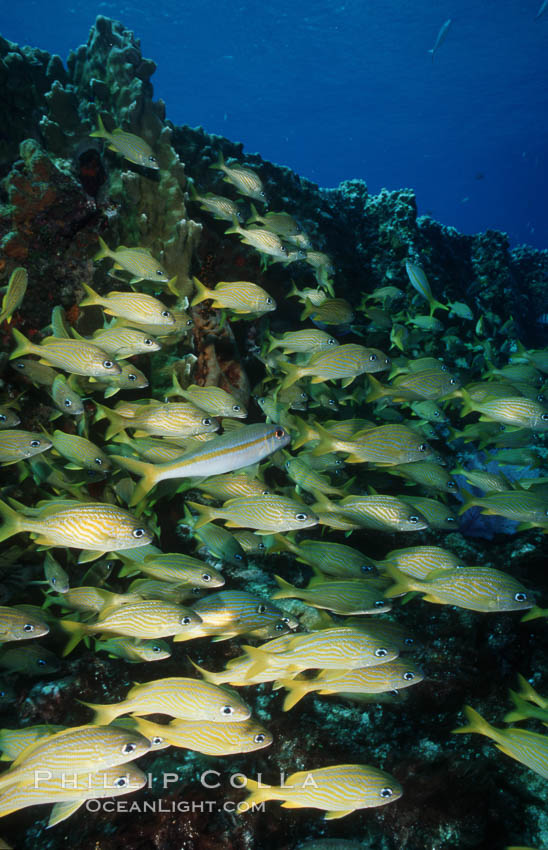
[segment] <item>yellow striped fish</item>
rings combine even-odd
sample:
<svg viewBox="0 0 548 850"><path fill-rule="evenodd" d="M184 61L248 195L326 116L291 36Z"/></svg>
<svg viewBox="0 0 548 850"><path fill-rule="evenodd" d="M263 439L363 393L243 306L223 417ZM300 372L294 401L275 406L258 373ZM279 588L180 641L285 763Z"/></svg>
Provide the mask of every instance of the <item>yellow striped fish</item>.
<svg viewBox="0 0 548 850"><path fill-rule="evenodd" d="M366 462L381 466L389 466L404 463L413 463L434 457L434 452L430 445L416 433L405 425L389 424L371 428L354 433L351 440L340 439L317 424L316 429L321 441L314 449L313 454L320 455L330 451L343 452L347 454L344 462L351 463L359 463Z"/></svg>
<svg viewBox="0 0 548 850"><path fill-rule="evenodd" d="M100 552L113 551L147 545L153 538L153 534L128 512L114 505L98 502L83 502L53 499L48 502L40 504L35 515L27 516L12 509L5 503L0 501L0 516L4 524L0 527L0 542L20 532L30 532L36 543L40 545L70 547L92 550L98 557Z"/></svg>
<svg viewBox="0 0 548 850"><path fill-rule="evenodd" d="M234 219L232 226L225 231L225 234L238 234L243 243L252 247L261 253L272 257L276 260L288 261L290 258L289 252L279 236L268 229L256 227L248 229L244 228Z"/></svg>
<svg viewBox="0 0 548 850"><path fill-rule="evenodd" d="M272 594L272 599L289 598L302 599L306 604L319 608L324 608L341 615L358 614L372 614L381 613L391 610L391 605L383 596L385 581L381 578L334 580L323 580L315 579L305 588L297 588L275 574L274 578L281 589Z"/></svg>
<svg viewBox="0 0 548 850"><path fill-rule="evenodd" d="M375 562L359 551L344 544L321 540L306 539L299 541L298 546L291 550L296 554L297 560L312 566L317 566L323 573L340 578L347 577L359 578L373 573L375 569Z"/></svg>
<svg viewBox="0 0 548 850"><path fill-rule="evenodd" d="M436 530L457 530L458 526L458 522L457 517L443 502L428 498L416 496L400 495L400 499L412 507L419 511L426 520L429 528Z"/></svg>
<svg viewBox="0 0 548 850"><path fill-rule="evenodd" d="M118 703L102 705L83 703L95 711L94 724L110 724L115 718L128 713L138 716L153 714L162 714L185 720L199 720L218 722L235 722L244 721L250 718L250 710L237 694L213 684L199 679L179 677L169 677L135 685L129 691L126 699Z"/></svg>
<svg viewBox="0 0 548 850"><path fill-rule="evenodd" d="M384 562L378 562L381 569L388 562L395 564L401 571L411 576L421 579L436 570L451 570L462 566L461 559L452 552L436 546L416 546L389 551Z"/></svg>
<svg viewBox="0 0 548 850"><path fill-rule="evenodd" d="M361 527L383 530L404 531L419 531L428 527L426 520L419 511L415 511L396 497L385 495L375 494L367 496L349 496L333 504L338 512L342 513L343 517L355 522Z"/></svg>
<svg viewBox="0 0 548 850"><path fill-rule="evenodd" d="M408 373L395 378L391 385L383 385L373 377L369 376L370 391L367 397L369 403L382 398L391 398L395 401L431 400L436 401L452 393L459 388L460 384L458 378L448 372L436 369L425 371Z"/></svg>
<svg viewBox="0 0 548 850"><path fill-rule="evenodd" d="M46 724L42 724L28 727L13 729L0 729L0 750L2 750L1 761L13 761L28 747L42 737L51 735L66 728L65 726Z"/></svg>
<svg viewBox="0 0 548 850"><path fill-rule="evenodd" d="M233 282L223 281L217 283L214 289L208 289L194 276L193 281L197 291L191 302L192 307L206 300L211 300L214 308L226 308L238 314L257 313L263 313L270 312L276 309L276 302L263 288L254 283L246 281L237 281Z"/></svg>
<svg viewBox="0 0 548 850"><path fill-rule="evenodd" d="M244 217L236 202L222 196L209 192L204 195L199 195L196 191L194 184L190 182L190 199L199 203L201 209L210 213L216 220L224 220L230 222L235 218L242 223L244 219Z"/></svg>
<svg viewBox="0 0 548 850"><path fill-rule="evenodd" d="M50 438L52 446L56 451L71 463L65 464L65 468L74 469L85 469L97 472L106 472L111 469L112 465L109 458L101 449L86 438L56 430Z"/></svg>
<svg viewBox="0 0 548 850"><path fill-rule="evenodd" d="M344 817L359 809L383 806L398 799L403 793L401 786L390 774L368 765L358 764L341 764L310 770L306 770L291 774L284 782L283 786L265 786L247 777L245 787L251 792L246 799L248 806L270 800L283 801L282 805L291 808L311 807L326 811L325 820L329 820ZM245 811L240 805L239 811Z"/></svg>
<svg viewBox="0 0 548 850"><path fill-rule="evenodd" d="M273 740L272 734L254 719L250 719L237 722L217 722L202 720L191 720L175 719L166 725L155 724L136 718L136 728L145 736L156 735L161 736L168 745L188 749L208 755L215 756L233 755L258 750L269 746Z"/></svg>
<svg viewBox="0 0 548 850"><path fill-rule="evenodd" d="M12 785L4 790L0 796L0 816L4 816L22 808L42 804L55 803L48 822L48 828L61 822L77 811L86 800L117 796L139 790L146 785L147 777L141 770L131 763L123 767L119 766L105 771L94 772L88 771L78 773L67 770L62 773L56 773L48 778L46 767L42 774L38 773L36 781Z"/></svg>
<svg viewBox="0 0 548 850"><path fill-rule="evenodd" d="M149 555L143 560L137 563L131 558L119 553L119 556L125 565L119 573L120 577L139 571L159 580L181 584L189 584L193 586L207 588L220 587L225 584L225 580L221 573L198 559L181 553L153 554Z"/></svg>
<svg viewBox="0 0 548 850"><path fill-rule="evenodd" d="M121 269L131 274L131 283L147 280L165 283L169 281L169 276L160 263L152 256L148 250L141 247L132 247L120 246L115 250L111 250L99 235L100 250L94 256L94 262L107 257L113 260L115 269Z"/></svg>
<svg viewBox="0 0 548 850"><path fill-rule="evenodd" d="M487 515L502 516L513 521L535 525L548 525L548 499L531 491L513 490L490 494L483 497L477 497L465 492L465 501L459 511L460 515L475 506L479 507L482 513Z"/></svg>
<svg viewBox="0 0 548 850"><path fill-rule="evenodd" d="M115 326L95 331L90 341L98 346L107 353L120 360L139 354L150 353L161 349L161 345L155 338L136 328Z"/></svg>
<svg viewBox="0 0 548 850"><path fill-rule="evenodd" d="M171 656L169 645L164 641L158 639L152 640L145 640L126 637L117 637L102 641L95 641L94 651L103 651L132 663L137 663L164 660Z"/></svg>
<svg viewBox="0 0 548 850"><path fill-rule="evenodd" d="M418 666L408 659L397 659L383 664L351 670L322 670L314 679L281 679L274 683L274 688L284 687L288 692L283 705L283 711L288 711L308 693L317 693L321 695L341 693L376 694L399 690L419 683L424 679L424 675Z"/></svg>
<svg viewBox="0 0 548 850"><path fill-rule="evenodd" d="M278 338L271 336L267 333L266 338L269 343L267 350L267 354L277 348L281 348L285 354L300 353L313 354L322 351L331 350L339 344L335 338L326 332L318 329L306 329L301 331L287 332Z"/></svg>
<svg viewBox="0 0 548 850"><path fill-rule="evenodd" d="M13 329L13 334L17 344L9 359L18 358L25 354L35 354L50 364L73 374L96 377L106 377L119 374L121 370L120 365L98 347L85 341L71 339L48 337L39 345L30 342L17 330Z"/></svg>
<svg viewBox="0 0 548 850"><path fill-rule="evenodd" d="M158 299L145 293L114 291L110 291L107 295L101 296L85 283L82 285L87 295L78 306L101 306L106 314L123 319L127 322L150 326L159 329L168 329L176 323L173 313Z"/></svg>
<svg viewBox="0 0 548 850"><path fill-rule="evenodd" d="M243 646L245 651L256 663L249 668L249 676L253 677L267 666L290 672L308 669L353 669L385 663L396 658L399 653L397 646L370 632L352 627L332 627L309 634L293 636L286 646L277 644L272 648L268 643L258 647Z"/></svg>
<svg viewBox="0 0 548 850"><path fill-rule="evenodd" d="M112 410L103 405L97 405L98 419L105 417L109 419L110 424L106 433L107 440L126 428L133 428L151 435L175 438L182 438L202 434L212 433L220 428L217 421L192 404L173 402L163 403L155 402L150 404L139 405L132 416L121 415L119 409Z"/></svg>
<svg viewBox="0 0 548 850"><path fill-rule="evenodd" d="M228 527L243 527L252 528L261 533L279 532L310 527L318 523L318 518L315 513L305 506L291 499L274 495L262 497L242 497L229 500L220 508L215 508L189 501L187 504L194 509L200 515L195 525L198 529L207 523L220 519L224 520Z"/></svg>
<svg viewBox="0 0 548 850"><path fill-rule="evenodd" d="M141 480L134 492L131 503L136 504L158 483L163 480L192 477L214 476L255 464L275 451L288 445L291 438L285 429L277 425L256 424L242 427L226 433L209 441L202 447L181 454L178 459L168 463L150 464L130 458L113 455L112 459L128 470L141 476ZM146 420L153 418L158 419L153 410ZM201 425L205 429L211 429L209 425ZM197 528L206 523L197 523ZM143 415L139 422L145 421ZM134 418L128 421L136 422ZM124 427L134 427L128 424ZM170 406L178 408L176 404Z"/></svg>
<svg viewBox="0 0 548 850"><path fill-rule="evenodd" d="M228 684L236 686L246 686L275 680L280 675L280 667L276 665L270 668L266 661L261 664L261 669L251 677L250 672L251 668L256 668L256 661L246 653L229 660L224 670L217 673L205 669L191 660L192 664L200 673L206 681L219 685ZM288 632L275 638L262 645L262 648L266 648L274 654L288 647L294 636Z"/></svg>
<svg viewBox="0 0 548 850"><path fill-rule="evenodd" d="M282 610L266 599L244 591L221 591L208 595L194 604L193 609L200 617L202 621L196 633L200 636L216 636L219 641L241 634L254 633L260 630L272 628L275 634L295 628L299 622L285 615ZM185 640L185 635L176 636L175 641Z"/></svg>
<svg viewBox="0 0 548 850"><path fill-rule="evenodd" d="M266 196L262 182L258 175L252 170L244 167L236 163L226 164L222 152L221 152L216 163L210 165L210 168L219 170L224 173L223 181L229 183L234 186L239 193L251 198L267 203Z"/></svg>
<svg viewBox="0 0 548 850"><path fill-rule="evenodd" d="M153 169L158 171L159 167L157 159L149 145L139 136L117 128L110 133L106 130L104 124L100 115L98 115L98 129L90 133L90 137L102 138L109 142L108 148L120 154L126 159L134 164Z"/></svg>
<svg viewBox="0 0 548 850"><path fill-rule="evenodd" d="M45 621L39 617L31 615L14 607L0 606L0 643L16 640L23 640L35 638L45 635L49 633L49 627Z"/></svg>
<svg viewBox="0 0 548 850"><path fill-rule="evenodd" d="M221 388L216 386L204 386L190 385L184 390L179 388L177 393L197 407L214 416L236 418L238 419L247 417L247 411L244 405L230 394Z"/></svg>
<svg viewBox="0 0 548 850"><path fill-rule="evenodd" d="M186 640L200 635L196 630L201 623L201 617L191 609L160 600L140 600L135 602L113 607L107 607L102 609L97 620L93 623L85 623L68 620L61 620L57 623L63 631L69 634L70 638L62 655L67 656L86 635L111 632L119 635L145 639L166 637L183 633Z"/></svg>
<svg viewBox="0 0 548 850"><path fill-rule="evenodd" d="M284 467L290 477L296 485L296 489L299 494L303 490L313 493L317 491L330 495L335 495L342 496L343 492L340 488L334 487L330 482L328 477L312 469L305 461L298 457L291 457L285 462Z"/></svg>
<svg viewBox="0 0 548 850"><path fill-rule="evenodd" d="M35 779L35 771L46 770L57 776L63 774L93 772L110 768L133 760L146 753L150 747L150 742L138 732L107 726L89 724L76 727L72 727L38 739L19 754L9 769L0 776L0 790L17 783L32 784Z"/></svg>
<svg viewBox="0 0 548 850"><path fill-rule="evenodd" d="M81 612L91 612L98 613L105 608L112 608L131 603L140 601L141 597L135 593L128 593L120 594L111 592L103 588L84 585L68 589L61 597L48 597L48 604L57 604L64 608Z"/></svg>
<svg viewBox="0 0 548 850"><path fill-rule="evenodd" d="M412 590L424 593L423 600L437 604L448 604L480 612L503 611L520 611L531 608L534 604L532 594L510 575L492 568L477 566L443 570L430 573L422 580L404 573L392 564L386 563L385 570L395 583L384 593L389 599Z"/></svg>
<svg viewBox="0 0 548 850"><path fill-rule="evenodd" d="M310 299L306 299L304 308L300 316L301 321L310 318L313 322L317 322L326 325L336 325L338 326L351 324L355 317L355 313L349 302L341 298L326 298L321 304L315 305Z"/></svg>
<svg viewBox="0 0 548 850"><path fill-rule="evenodd" d="M330 380L342 380L342 386L346 387L360 374L386 370L390 368L391 362L387 356L376 349L366 348L360 345L350 343L338 346L333 350L316 353L306 364L292 364L281 360L279 366L286 375L281 384L281 388L285 389L304 377L310 377L312 384L324 382Z"/></svg>
<svg viewBox="0 0 548 850"><path fill-rule="evenodd" d="M13 314L22 304L26 291L28 283L28 275L26 269L22 267L18 267L11 273L6 291L3 297L0 313L0 325L5 321L10 325Z"/></svg>
<svg viewBox="0 0 548 850"><path fill-rule="evenodd" d="M7 429L0 431L0 464L7 465L29 458L48 450L52 447L52 442L42 434L16 429Z"/></svg>
<svg viewBox="0 0 548 850"><path fill-rule="evenodd" d="M477 733L485 736L493 740L500 751L528 767L544 778L548 779L548 735L543 735L519 728L512 727L504 729L497 728L488 723L481 715L469 706L464 706L464 712L468 723L464 726L454 730L453 733Z"/></svg>
<svg viewBox="0 0 548 850"><path fill-rule="evenodd" d="M545 406L534 400L522 397L488 398L480 402L472 400L466 390L462 389L461 391L464 402L461 412L462 417L473 411L483 414L480 418L538 431L548 430L548 411Z"/></svg>
<svg viewBox="0 0 548 850"><path fill-rule="evenodd" d="M434 461L422 460L418 462L402 464L393 466L388 470L392 474L401 476L425 487L443 492L454 493L458 493L458 487L456 482L444 468Z"/></svg>
<svg viewBox="0 0 548 850"><path fill-rule="evenodd" d="M285 212L269 212L261 216L257 211L254 205L250 204L252 216L247 220L246 224L259 224L276 233L285 239L292 241L293 238L301 234L301 229L299 225L291 215Z"/></svg>

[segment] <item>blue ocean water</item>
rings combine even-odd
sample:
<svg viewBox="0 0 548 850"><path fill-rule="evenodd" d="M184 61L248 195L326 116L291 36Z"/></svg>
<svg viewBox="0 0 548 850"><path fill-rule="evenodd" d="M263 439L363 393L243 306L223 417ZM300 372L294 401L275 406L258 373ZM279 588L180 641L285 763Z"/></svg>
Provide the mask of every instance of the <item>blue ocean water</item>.
<svg viewBox="0 0 548 850"><path fill-rule="evenodd" d="M244 143L246 151L255 151L328 188L348 178L363 178L372 192L409 186L416 192L419 210L468 234L490 228L506 231L513 244L524 242L543 249L548 247L548 172L545 164L548 152L548 10L536 18L542 0L447 0L414 2L359 0L272 0L267 5L247 0L195 0L191 3L144 0L106 0L98 3L24 0L0 7L0 34L15 42L37 46L63 56L85 40L97 13L119 19L140 38L144 55L156 61L155 96L166 100L168 117L175 123L195 125ZM453 22L433 61L429 53L445 20Z"/></svg>

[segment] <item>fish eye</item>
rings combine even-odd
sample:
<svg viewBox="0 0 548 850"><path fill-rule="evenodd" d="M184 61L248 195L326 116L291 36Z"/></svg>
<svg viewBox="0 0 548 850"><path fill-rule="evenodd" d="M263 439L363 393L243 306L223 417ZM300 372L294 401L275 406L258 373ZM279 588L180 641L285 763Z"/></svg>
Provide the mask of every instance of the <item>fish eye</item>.
<svg viewBox="0 0 548 850"><path fill-rule="evenodd" d="M228 716L233 715L234 711L233 707L229 705L224 705L220 710L220 711L223 715Z"/></svg>
<svg viewBox="0 0 548 850"><path fill-rule="evenodd" d="M275 432L275 437L279 439L285 437L285 432L282 428L278 428ZM264 399L263 399L259 401L264 401Z"/></svg>
<svg viewBox="0 0 548 850"><path fill-rule="evenodd" d="M143 344L147 346L153 345L153 340L149 338L146 338L143 340Z"/></svg>
<svg viewBox="0 0 548 850"><path fill-rule="evenodd" d="M133 381L134 381L138 378L137 377L134 373L129 373L127 377L128 377L128 380Z"/></svg>
<svg viewBox="0 0 548 850"><path fill-rule="evenodd" d="M456 518L452 516L449 516L445 518L445 520L446 522L451 523L456 521Z"/></svg>
<svg viewBox="0 0 548 850"><path fill-rule="evenodd" d="M241 410L241 406L239 405L233 405L232 409L234 410L232 411L239 412Z"/></svg>
<svg viewBox="0 0 548 850"><path fill-rule="evenodd" d="M266 299L266 303L270 305L271 304L273 303L273 299L271 297L267 297Z"/></svg>
<svg viewBox="0 0 548 850"><path fill-rule="evenodd" d="M187 320L186 325L187 327L191 327L194 324L192 319L188 319L190 320Z"/></svg>
<svg viewBox="0 0 548 850"><path fill-rule="evenodd" d="M337 342L334 338L330 338L327 340L327 344L330 345L336 345L337 343Z"/></svg>
<svg viewBox="0 0 548 850"><path fill-rule="evenodd" d="M259 550L263 550L266 549L265 544L261 542L260 542L257 547Z"/></svg>
<svg viewBox="0 0 548 850"><path fill-rule="evenodd" d="M334 406L336 404L335 400L331 399L328 400L328 405Z"/></svg>
<svg viewBox="0 0 548 850"><path fill-rule="evenodd" d="M161 313L161 316L165 318L172 318L172 316L171 312L167 310L163 310Z"/></svg>
<svg viewBox="0 0 548 850"><path fill-rule="evenodd" d="M452 377L449 382L452 386L453 385L457 383L457 379L453 377Z"/></svg>
<svg viewBox="0 0 548 850"><path fill-rule="evenodd" d="M72 406L72 402L69 398L65 399L64 404L65 407L69 407Z"/></svg>
<svg viewBox="0 0 548 850"><path fill-rule="evenodd" d="M404 639L404 641L405 645L410 646L412 646L414 643L414 639L410 637L408 637Z"/></svg>
<svg viewBox="0 0 548 850"><path fill-rule="evenodd" d="M208 426L212 424L212 420L209 418L205 418L201 421L203 425Z"/></svg>
<svg viewBox="0 0 548 850"><path fill-rule="evenodd" d="M201 577L203 581L207 582L211 581L211 575L207 573L203 573Z"/></svg>
<svg viewBox="0 0 548 850"><path fill-rule="evenodd" d="M542 421L548 421L548 413L543 413L541 416Z"/></svg>
<svg viewBox="0 0 548 850"><path fill-rule="evenodd" d="M52 576L50 580L51 584L54 585L57 583L57 578L54 576Z"/></svg>
<svg viewBox="0 0 548 850"><path fill-rule="evenodd" d="M34 448L37 447L38 447L41 445L41 441L36 439L34 439L30 441L29 445Z"/></svg>
<svg viewBox="0 0 548 850"><path fill-rule="evenodd" d="M94 458L94 463L100 466L104 463L103 462L102 458L98 457Z"/></svg>
<svg viewBox="0 0 548 850"><path fill-rule="evenodd" d="M14 368L21 369L19 370L24 370L26 366L26 364L22 363L16 363L15 365L14 363Z"/></svg>
<svg viewBox="0 0 548 850"><path fill-rule="evenodd" d="M163 277L164 277L164 274L163 270L159 269L157 269L156 272L157 275Z"/></svg>
<svg viewBox="0 0 548 850"><path fill-rule="evenodd" d="M134 529L132 533L134 537L138 539L143 537L146 533L146 529L140 527L135 529Z"/></svg>
<svg viewBox="0 0 548 850"><path fill-rule="evenodd" d="M117 788L119 788L126 787L129 783L128 777L126 776L122 776L114 780L113 786Z"/></svg>
<svg viewBox="0 0 548 850"><path fill-rule="evenodd" d="M411 681L413 678L414 680L415 675L413 672L409 671L408 671L403 674L403 679L406 681Z"/></svg>
<svg viewBox="0 0 548 850"><path fill-rule="evenodd" d="M267 611L267 607L265 604L261 604L257 606L257 613L262 614L266 612Z"/></svg>
<svg viewBox="0 0 548 850"><path fill-rule="evenodd" d="M235 554L234 555L234 559L239 561L243 560L243 556L241 554L237 553Z"/></svg>
<svg viewBox="0 0 548 850"><path fill-rule="evenodd" d="M413 515L408 517L408 521L411 523L415 524L419 522L420 520L418 516Z"/></svg>
<svg viewBox="0 0 548 850"><path fill-rule="evenodd" d="M308 519L308 515L305 513L300 513L295 515L295 519L299 521L305 521Z"/></svg>
<svg viewBox="0 0 548 850"><path fill-rule="evenodd" d="M32 632L35 630L35 626L34 625L29 623L25 623L23 626L23 631L28 632Z"/></svg>
<svg viewBox="0 0 548 850"><path fill-rule="evenodd" d="M2 422L6 421L7 418L6 415L2 414L0 414L0 421Z"/></svg>
<svg viewBox="0 0 548 850"><path fill-rule="evenodd" d="M393 791L390 787L386 787L382 789L381 788L380 795L382 798L388 798L392 797L394 792Z"/></svg>
<svg viewBox="0 0 548 850"><path fill-rule="evenodd" d="M369 360L373 362L377 360L377 356L375 354L371 354L369 357Z"/></svg>
<svg viewBox="0 0 548 850"><path fill-rule="evenodd" d="M163 737L157 736L153 736L151 739L151 743L155 745L159 745L163 743L164 741Z"/></svg>
<svg viewBox="0 0 548 850"><path fill-rule="evenodd" d="M114 365L113 361L108 360L104 360L102 366L106 369L111 369L115 366Z"/></svg>
<svg viewBox="0 0 548 850"><path fill-rule="evenodd" d="M285 629L285 627L283 623L277 623L274 628L275 628L275 631L284 631Z"/></svg>
<svg viewBox="0 0 548 850"><path fill-rule="evenodd" d="M375 651L375 656L381 658L379 657L384 657L388 654L388 650L384 648L380 648L376 650Z"/></svg>
<svg viewBox="0 0 548 850"><path fill-rule="evenodd" d="M545 402L545 398L542 394L538 394L540 395L537 395L536 399L539 403L543 403Z"/></svg>
<svg viewBox="0 0 548 850"><path fill-rule="evenodd" d="M391 359L387 357L386 359L385 357L385 361L384 361L387 366L391 364Z"/></svg>
<svg viewBox="0 0 548 850"><path fill-rule="evenodd" d="M374 602L374 607L379 608L385 605L386 604L385 600L378 600Z"/></svg>
<svg viewBox="0 0 548 850"><path fill-rule="evenodd" d="M39 658L36 660L36 664L39 666L46 666L47 662L45 659Z"/></svg>
<svg viewBox="0 0 548 850"><path fill-rule="evenodd" d="M517 602L525 602L527 599L527 594L523 592L517 592L514 596L514 600Z"/></svg>
<svg viewBox="0 0 548 850"><path fill-rule="evenodd" d="M184 625L190 625L192 621L190 617L188 616L186 616L181 619L181 624Z"/></svg>
<svg viewBox="0 0 548 850"><path fill-rule="evenodd" d="M135 751L137 745L133 742L128 742L123 746L122 751L123 754L129 754Z"/></svg>
<svg viewBox="0 0 548 850"><path fill-rule="evenodd" d="M368 572L372 571L372 566L368 564L363 564L360 568L361 572Z"/></svg>
<svg viewBox="0 0 548 850"><path fill-rule="evenodd" d="M253 740L256 743L262 743L265 741L265 737L267 737L262 733L260 733L256 735Z"/></svg>
<svg viewBox="0 0 548 850"><path fill-rule="evenodd" d="M422 452L426 452L428 447L427 448L427 444L420 444L418 448L419 451Z"/></svg>
<svg viewBox="0 0 548 850"><path fill-rule="evenodd" d="M447 482L447 485L448 489L457 489L457 485L455 481L451 480Z"/></svg>
<svg viewBox="0 0 548 850"><path fill-rule="evenodd" d="M157 158L154 156L149 154L148 161L155 163L157 162Z"/></svg>
<svg viewBox="0 0 548 850"><path fill-rule="evenodd" d="M161 646L155 645L151 647L151 651L155 653L160 653L162 650Z"/></svg>

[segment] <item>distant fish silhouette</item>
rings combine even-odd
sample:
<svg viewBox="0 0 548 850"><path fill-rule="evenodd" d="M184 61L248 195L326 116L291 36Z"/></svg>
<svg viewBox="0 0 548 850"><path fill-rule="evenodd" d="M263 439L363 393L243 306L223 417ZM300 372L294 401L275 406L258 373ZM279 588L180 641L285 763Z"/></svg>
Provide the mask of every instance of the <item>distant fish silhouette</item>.
<svg viewBox="0 0 548 850"><path fill-rule="evenodd" d="M548 0L543 0L543 1L535 17L535 18L539 18L546 10L548 7Z"/></svg>
<svg viewBox="0 0 548 850"><path fill-rule="evenodd" d="M452 22L452 19L447 19L441 27L439 31L433 48L428 51L432 56L432 61L434 60L434 56L436 52L444 41L446 37ZM548 5L548 0L544 0L543 6Z"/></svg>

